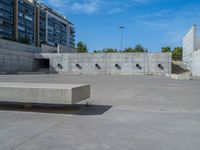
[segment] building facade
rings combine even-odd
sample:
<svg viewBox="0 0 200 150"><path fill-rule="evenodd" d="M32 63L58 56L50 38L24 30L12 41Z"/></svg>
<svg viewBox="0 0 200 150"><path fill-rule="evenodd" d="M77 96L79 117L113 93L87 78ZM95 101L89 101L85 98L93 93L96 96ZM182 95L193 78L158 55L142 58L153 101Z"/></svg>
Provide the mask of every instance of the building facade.
<svg viewBox="0 0 200 150"><path fill-rule="evenodd" d="M200 38L198 36L197 26L195 24L186 34L183 39L183 62L186 67L191 71L194 76L200 76Z"/></svg>
<svg viewBox="0 0 200 150"><path fill-rule="evenodd" d="M69 35L68 38L69 36L68 42L69 40L68 46L69 44L71 48L74 48L75 46L75 30L74 26L70 21L69 23Z"/></svg>
<svg viewBox="0 0 200 150"><path fill-rule="evenodd" d="M32 45L38 46L38 48L42 44L46 44L50 46L55 46L60 45L71 48L74 48L75 44L75 32L74 25L70 22L63 16L54 10L45 5L41 3L38 3L34 0L0 0L0 37L3 38L16 40L20 42Z"/></svg>
<svg viewBox="0 0 200 150"><path fill-rule="evenodd" d="M28 2L30 1L18 0L17 9L18 12L16 17L17 17L17 35L16 33L17 37L16 38L20 41L27 43L31 45L35 45L35 7L34 3Z"/></svg>
<svg viewBox="0 0 200 150"><path fill-rule="evenodd" d="M0 0L0 37L5 37L11 39L13 38L14 32L14 8L13 10L14 6L14 1L12 0Z"/></svg>
<svg viewBox="0 0 200 150"><path fill-rule="evenodd" d="M37 12L38 15L37 19L39 23L37 24L38 26L38 37L39 37L37 45L38 44L47 44L51 46L63 45L66 46L71 46L69 45L68 44L68 28L69 24L66 18L50 8L43 4L38 4L38 7Z"/></svg>

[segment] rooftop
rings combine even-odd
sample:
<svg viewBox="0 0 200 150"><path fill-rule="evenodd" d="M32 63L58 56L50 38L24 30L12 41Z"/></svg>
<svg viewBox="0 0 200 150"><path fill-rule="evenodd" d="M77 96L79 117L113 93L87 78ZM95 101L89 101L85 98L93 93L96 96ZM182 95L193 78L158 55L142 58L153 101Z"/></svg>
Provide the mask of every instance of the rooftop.
<svg viewBox="0 0 200 150"><path fill-rule="evenodd" d="M42 9L46 10L51 13L53 14L59 18L67 22L69 22L67 19L67 17L63 15L59 12L51 8L43 3L37 3Z"/></svg>

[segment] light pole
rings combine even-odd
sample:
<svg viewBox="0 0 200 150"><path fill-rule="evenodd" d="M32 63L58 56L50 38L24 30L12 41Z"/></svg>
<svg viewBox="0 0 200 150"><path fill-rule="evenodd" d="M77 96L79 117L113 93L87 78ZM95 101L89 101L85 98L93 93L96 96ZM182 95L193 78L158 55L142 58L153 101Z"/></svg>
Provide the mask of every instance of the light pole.
<svg viewBox="0 0 200 150"><path fill-rule="evenodd" d="M123 32L125 28L125 26L119 26L119 28L121 31L121 52L123 49Z"/></svg>

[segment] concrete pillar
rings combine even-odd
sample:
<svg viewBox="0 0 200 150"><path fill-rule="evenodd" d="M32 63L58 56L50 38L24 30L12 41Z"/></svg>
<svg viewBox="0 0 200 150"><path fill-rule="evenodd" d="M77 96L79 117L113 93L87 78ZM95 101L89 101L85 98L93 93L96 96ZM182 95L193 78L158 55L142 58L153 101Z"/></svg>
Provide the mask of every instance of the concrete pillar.
<svg viewBox="0 0 200 150"><path fill-rule="evenodd" d="M58 43L57 48L57 53L60 53L60 45Z"/></svg>
<svg viewBox="0 0 200 150"><path fill-rule="evenodd" d="M46 43L48 43L48 11L46 11Z"/></svg>
<svg viewBox="0 0 200 150"><path fill-rule="evenodd" d="M14 0L14 39L18 40L18 0Z"/></svg>
<svg viewBox="0 0 200 150"><path fill-rule="evenodd" d="M67 27L67 40L66 38L67 42L67 47L70 48L70 24L68 22Z"/></svg>
<svg viewBox="0 0 200 150"><path fill-rule="evenodd" d="M35 15L36 13L35 18L35 37L36 41L35 39L35 45L38 47L40 47L40 9L41 8L37 7L36 8Z"/></svg>

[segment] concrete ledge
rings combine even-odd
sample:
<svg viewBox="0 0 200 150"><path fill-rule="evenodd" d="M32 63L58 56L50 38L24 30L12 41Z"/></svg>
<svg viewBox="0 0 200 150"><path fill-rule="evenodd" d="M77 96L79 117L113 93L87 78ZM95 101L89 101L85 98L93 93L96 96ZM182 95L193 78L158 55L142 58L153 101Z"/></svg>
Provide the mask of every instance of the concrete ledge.
<svg viewBox="0 0 200 150"><path fill-rule="evenodd" d="M0 83L0 101L7 102L31 103L35 103L54 104L74 104L83 100L90 98L90 85L67 84L46 84L26 83Z"/></svg>
<svg viewBox="0 0 200 150"><path fill-rule="evenodd" d="M172 74L169 76L173 79L180 80L192 80L192 77L189 75L176 74Z"/></svg>

